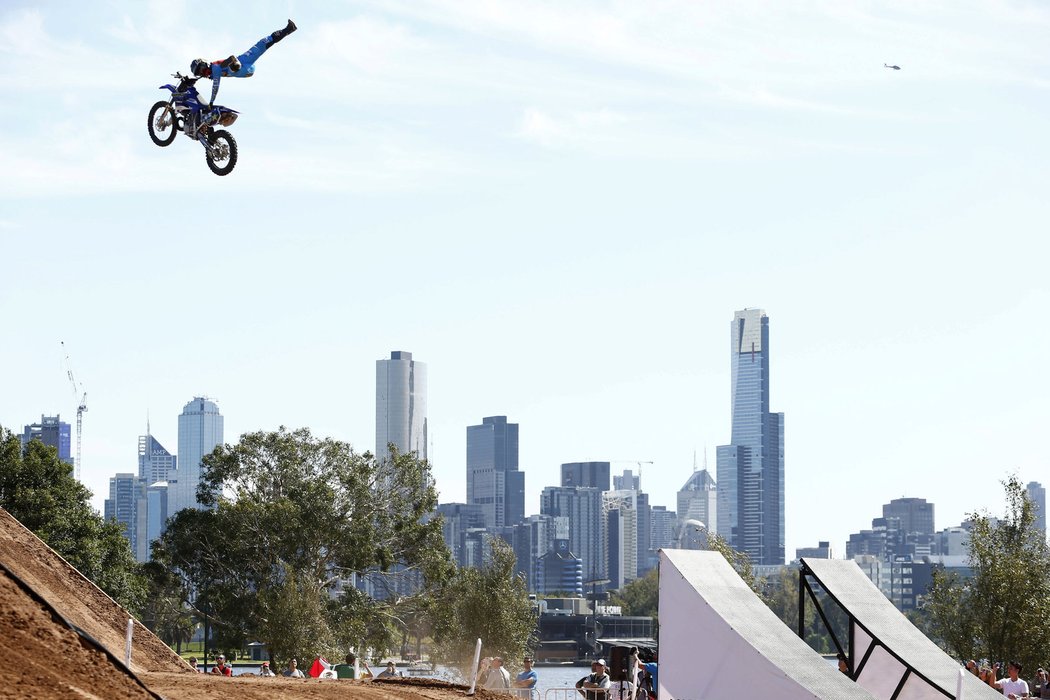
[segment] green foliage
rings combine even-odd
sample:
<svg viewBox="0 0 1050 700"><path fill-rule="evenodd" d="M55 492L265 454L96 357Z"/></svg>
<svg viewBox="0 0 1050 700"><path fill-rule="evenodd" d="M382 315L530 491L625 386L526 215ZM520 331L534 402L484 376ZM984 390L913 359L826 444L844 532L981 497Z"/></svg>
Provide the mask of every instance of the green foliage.
<svg viewBox="0 0 1050 700"><path fill-rule="evenodd" d="M995 523L987 514L972 514L969 553L973 577L965 580L951 573L936 571L923 605L929 632L958 658L985 658L993 660L1019 660L1027 672L1045 661L1045 649L1050 648L1050 628L1045 623L1050 607L1050 582L1044 574L1050 567L1050 555L1043 533L1035 527L1035 513L1024 487L1014 475L1003 482L1006 499L1006 514Z"/></svg>
<svg viewBox="0 0 1050 700"><path fill-rule="evenodd" d="M610 604L622 606L622 614L630 616L648 616L653 618L654 622L658 622L659 602L659 572L657 567L649 571L643 576L628 583L611 596Z"/></svg>
<svg viewBox="0 0 1050 700"><path fill-rule="evenodd" d="M213 625L217 646L234 649L253 639L267 643L275 660L282 665L289 657L306 658L323 653L337 658L361 643L387 644L406 624L398 613L417 608L453 571L438 521L429 517L437 503L427 462L394 451L382 462L369 453L358 454L342 441L314 438L307 429L288 431L282 427L278 431L244 434L236 445L221 446L204 458L198 499L214 509L181 511L170 521L166 532L154 547L154 558L165 569L179 573L182 600ZM418 593L375 602L349 590L335 603L329 594L344 580L365 572L381 577L396 564L399 575L415 575L422 584Z"/></svg>
<svg viewBox="0 0 1050 700"><path fill-rule="evenodd" d="M471 659L477 639L482 638L484 654L512 659L521 657L535 642L536 614L529 600L525 582L515 574L515 558L510 546L498 538L492 538L490 562L481 568L461 568L437 598L431 612L436 657L443 662L464 668Z"/></svg>
<svg viewBox="0 0 1050 700"><path fill-rule="evenodd" d="M90 507L91 492L73 477L73 467L59 459L55 448L47 446L38 440L32 440L22 449L20 437L0 426L0 505L115 600L130 611L138 615L145 600L147 586L132 553L122 525L112 521L106 521Z"/></svg>

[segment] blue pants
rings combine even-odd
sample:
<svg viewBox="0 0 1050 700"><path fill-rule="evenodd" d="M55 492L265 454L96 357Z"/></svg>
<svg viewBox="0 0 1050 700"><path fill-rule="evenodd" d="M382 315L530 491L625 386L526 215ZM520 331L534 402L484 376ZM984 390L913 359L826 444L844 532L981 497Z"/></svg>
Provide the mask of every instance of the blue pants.
<svg viewBox="0 0 1050 700"><path fill-rule="evenodd" d="M273 44L271 36L267 35L244 53L238 56L241 66L241 70L236 72L231 72L228 77L238 77L243 78L250 77L254 74L255 68L254 64Z"/></svg>

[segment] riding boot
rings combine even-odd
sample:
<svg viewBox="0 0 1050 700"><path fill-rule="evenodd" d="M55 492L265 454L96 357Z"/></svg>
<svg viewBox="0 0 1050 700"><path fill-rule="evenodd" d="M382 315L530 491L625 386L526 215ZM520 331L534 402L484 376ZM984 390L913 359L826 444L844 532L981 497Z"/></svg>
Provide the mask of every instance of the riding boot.
<svg viewBox="0 0 1050 700"><path fill-rule="evenodd" d="M297 27L293 21L290 18L285 28L274 31L270 36L272 43L277 43L286 36L296 31Z"/></svg>
<svg viewBox="0 0 1050 700"><path fill-rule="evenodd" d="M228 69L232 72L239 72L242 66L240 62L236 56L232 55L227 58L220 63L222 68Z"/></svg>

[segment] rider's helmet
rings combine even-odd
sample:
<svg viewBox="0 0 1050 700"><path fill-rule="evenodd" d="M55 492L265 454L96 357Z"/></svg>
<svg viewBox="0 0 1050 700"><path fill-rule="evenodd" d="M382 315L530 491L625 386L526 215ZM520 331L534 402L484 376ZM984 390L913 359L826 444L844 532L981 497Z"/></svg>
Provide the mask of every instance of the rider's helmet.
<svg viewBox="0 0 1050 700"><path fill-rule="evenodd" d="M206 77L210 71L210 64L203 58L193 59L191 63L191 74L197 77Z"/></svg>

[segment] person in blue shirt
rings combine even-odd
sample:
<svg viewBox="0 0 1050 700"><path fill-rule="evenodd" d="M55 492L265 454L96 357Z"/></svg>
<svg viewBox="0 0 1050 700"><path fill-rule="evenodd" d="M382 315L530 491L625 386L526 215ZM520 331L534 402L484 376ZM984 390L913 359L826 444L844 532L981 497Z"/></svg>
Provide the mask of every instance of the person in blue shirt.
<svg viewBox="0 0 1050 700"><path fill-rule="evenodd" d="M221 61L209 62L201 58L193 60L190 67L192 75L201 78L210 77L213 83L211 97L208 106L209 110L217 95L221 78L228 77L248 78L255 74L255 62L272 46L296 30L297 26L290 18L285 27L275 31L261 39L244 53L238 56L231 55L226 59Z"/></svg>
<svg viewBox="0 0 1050 700"><path fill-rule="evenodd" d="M538 681L538 676L533 667L533 659L530 657L524 657L523 662L524 670L518 674L513 684L515 690L515 694L522 698L531 698L531 689L535 687Z"/></svg>

